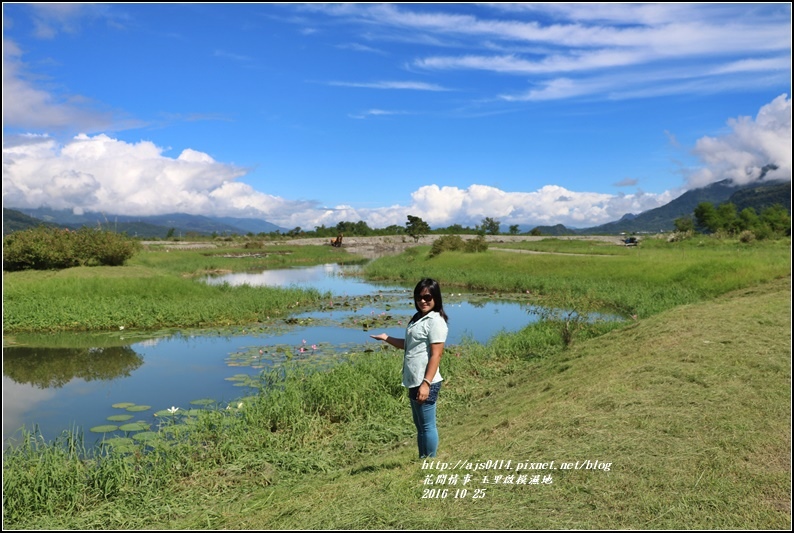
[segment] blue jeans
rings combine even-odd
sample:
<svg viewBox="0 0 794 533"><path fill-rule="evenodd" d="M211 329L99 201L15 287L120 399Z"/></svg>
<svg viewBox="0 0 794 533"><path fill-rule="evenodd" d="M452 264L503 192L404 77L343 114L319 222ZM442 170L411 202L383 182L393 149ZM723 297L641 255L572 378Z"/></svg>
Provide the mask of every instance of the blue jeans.
<svg viewBox="0 0 794 533"><path fill-rule="evenodd" d="M417 429L417 440L419 455L420 458L435 457L438 445L438 433L436 425L436 403L441 386L441 382L430 385L430 391L427 400L421 403L416 400L416 397L419 387L409 388L409 395L412 411L412 415L414 423Z"/></svg>

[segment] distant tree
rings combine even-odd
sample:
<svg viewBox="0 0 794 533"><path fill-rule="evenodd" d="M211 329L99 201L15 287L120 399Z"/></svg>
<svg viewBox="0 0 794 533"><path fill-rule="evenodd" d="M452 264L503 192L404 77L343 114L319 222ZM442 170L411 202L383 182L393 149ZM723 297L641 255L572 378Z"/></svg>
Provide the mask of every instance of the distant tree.
<svg viewBox="0 0 794 533"><path fill-rule="evenodd" d="M701 202L696 207L694 211L695 223L696 227L700 230L705 230L713 232L717 231L719 228L719 218L716 210L713 204L709 202Z"/></svg>
<svg viewBox="0 0 794 533"><path fill-rule="evenodd" d="M745 232L752 232L755 238L765 239L783 235L790 235L791 225L791 216L787 209L779 205L766 208L758 215L753 208L749 207L738 213L735 205L729 202L722 204L715 208L711 203L703 202L696 207L694 213L697 227L702 230L707 230L713 233L724 232L731 235L735 235ZM746 237L743 241L749 241Z"/></svg>
<svg viewBox="0 0 794 533"><path fill-rule="evenodd" d="M430 226L423 220L419 217L407 215L406 232L408 235L414 238L416 242L423 236L430 232Z"/></svg>
<svg viewBox="0 0 794 533"><path fill-rule="evenodd" d="M530 231L530 235L535 236L541 236L542 234L542 233L539 227L535 227Z"/></svg>
<svg viewBox="0 0 794 533"><path fill-rule="evenodd" d="M174 229L173 227L169 229L166 236L166 239L170 239L173 238L175 231L175 227Z"/></svg>
<svg viewBox="0 0 794 533"><path fill-rule="evenodd" d="M347 221L339 221L336 226L336 233L342 233L348 235L354 234L355 223Z"/></svg>
<svg viewBox="0 0 794 533"><path fill-rule="evenodd" d="M405 229L403 226L395 225L391 225L383 229L384 234L389 235L398 235L403 234L405 233Z"/></svg>
<svg viewBox="0 0 794 533"><path fill-rule="evenodd" d="M464 227L457 223L444 228L438 230L439 233L448 234L470 234L475 231L468 227Z"/></svg>
<svg viewBox="0 0 794 533"><path fill-rule="evenodd" d="M768 226L771 231L776 234L782 235L786 234L790 235L791 229L791 216L788 210L779 204L774 205L774 206L763 209L761 212L760 218L764 225Z"/></svg>
<svg viewBox="0 0 794 533"><path fill-rule="evenodd" d="M741 211L738 216L738 223L740 231L753 231L759 228L762 224L760 219L754 208L748 207Z"/></svg>
<svg viewBox="0 0 794 533"><path fill-rule="evenodd" d="M500 228L500 222L490 217L487 217L482 220L482 227L485 233L492 235L496 235L499 234Z"/></svg>
<svg viewBox="0 0 794 533"><path fill-rule="evenodd" d="M739 230L738 225L738 216L736 207L732 202L727 202L719 205L716 209L718 224L718 229L728 232L730 234L737 234Z"/></svg>
<svg viewBox="0 0 794 533"><path fill-rule="evenodd" d="M694 223L691 217L680 217L674 220L674 227L677 232L684 233L694 231Z"/></svg>
<svg viewBox="0 0 794 533"><path fill-rule="evenodd" d="M360 236L367 236L372 234L372 230L365 221L359 221L354 224L353 234Z"/></svg>
<svg viewBox="0 0 794 533"><path fill-rule="evenodd" d="M515 235L519 234L519 225L510 225L509 228L509 234L511 235Z"/></svg>

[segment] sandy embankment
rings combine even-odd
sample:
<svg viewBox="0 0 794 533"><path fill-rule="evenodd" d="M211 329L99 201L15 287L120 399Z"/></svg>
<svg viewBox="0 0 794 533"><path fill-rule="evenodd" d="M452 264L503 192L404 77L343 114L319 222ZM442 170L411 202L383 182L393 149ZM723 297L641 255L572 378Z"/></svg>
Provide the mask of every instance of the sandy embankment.
<svg viewBox="0 0 794 533"><path fill-rule="evenodd" d="M430 245L441 235L428 235L421 238L417 241L409 236L387 236L355 237L343 238L343 248L352 253L370 258L400 253L410 247L420 245ZM505 243L544 240L549 236L509 235L485 235L486 240L491 248L497 248L499 243ZM607 242L616 244L622 244L621 236L566 236L559 239L582 240L591 240ZM330 239L313 238L309 239L295 239L279 242L279 244L300 245L315 245L330 244ZM475 238L475 235L460 235L465 240Z"/></svg>
<svg viewBox="0 0 794 533"><path fill-rule="evenodd" d="M416 240L409 236L395 236L343 237L343 248L351 253L370 258L401 253L407 248L419 245L430 245L441 235L428 235ZM142 244L162 245L166 249L189 249L216 248L228 245L227 243L197 242L176 242L168 243L161 241L149 241ZM499 243L505 243L542 240L550 237L546 236L512 235L485 235L486 240L491 248L497 248ZM304 238L275 241L271 242L265 241L265 247L288 245L329 245L331 238ZM580 240L592 240L612 243L617 245L622 243L620 236L566 236L559 239ZM475 238L475 235L460 235L464 240Z"/></svg>

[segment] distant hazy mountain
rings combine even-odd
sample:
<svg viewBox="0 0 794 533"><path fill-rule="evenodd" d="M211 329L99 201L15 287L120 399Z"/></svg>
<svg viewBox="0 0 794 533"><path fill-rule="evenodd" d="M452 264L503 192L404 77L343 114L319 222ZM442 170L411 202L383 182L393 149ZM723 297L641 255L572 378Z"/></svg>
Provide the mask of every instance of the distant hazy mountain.
<svg viewBox="0 0 794 533"><path fill-rule="evenodd" d="M235 218L229 217L217 218L180 213L152 216L131 216L89 212L78 215L69 210L56 210L49 208L11 208L10 210L37 220L32 226L38 225L42 221L71 228L77 228L88 225L110 229L120 232L125 232L131 236L164 238L172 228L176 236L194 233L205 235L218 234L241 234L277 231L287 231L267 221L248 218ZM4 230L8 219L4 207Z"/></svg>
<svg viewBox="0 0 794 533"><path fill-rule="evenodd" d="M554 226L538 226L533 229L540 233L541 236L555 236L576 235L579 230L568 228L562 224L558 224Z"/></svg>
<svg viewBox="0 0 794 533"><path fill-rule="evenodd" d="M55 224L49 223L44 221L24 214L15 210L3 208L3 234L4 236L16 231L24 230L42 225L49 226L58 226Z"/></svg>
<svg viewBox="0 0 794 533"><path fill-rule="evenodd" d="M261 219L247 218L221 217L216 217L215 220L228 225L242 229L247 233L250 232L254 234L263 233L269 233L277 231L285 232L289 230L280 227L274 224Z"/></svg>

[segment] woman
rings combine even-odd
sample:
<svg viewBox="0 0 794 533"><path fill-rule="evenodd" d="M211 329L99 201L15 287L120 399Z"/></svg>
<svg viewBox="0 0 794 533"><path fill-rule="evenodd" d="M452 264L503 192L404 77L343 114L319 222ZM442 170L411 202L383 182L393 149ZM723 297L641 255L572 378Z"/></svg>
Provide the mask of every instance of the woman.
<svg viewBox="0 0 794 533"><path fill-rule="evenodd" d="M448 331L448 317L444 311L442 297L439 285L435 280L427 278L420 281L414 289L414 303L417 311L407 326L404 339L391 337L384 333L370 336L400 349L404 349L404 355L402 375L402 385L408 388L414 422L417 429L417 440L420 458L435 457L438 445L438 434L436 424L436 402L441 386L442 378L439 371L439 365Z"/></svg>

